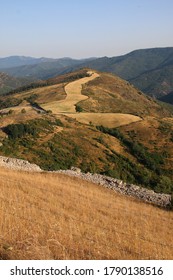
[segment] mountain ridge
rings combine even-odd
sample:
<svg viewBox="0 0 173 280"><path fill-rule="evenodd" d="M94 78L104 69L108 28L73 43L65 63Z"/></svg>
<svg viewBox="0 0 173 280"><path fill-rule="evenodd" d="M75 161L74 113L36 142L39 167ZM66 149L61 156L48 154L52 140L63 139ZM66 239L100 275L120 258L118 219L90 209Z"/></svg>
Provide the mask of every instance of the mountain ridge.
<svg viewBox="0 0 173 280"><path fill-rule="evenodd" d="M141 90L146 94L156 98L169 94L173 88L173 80L172 76L173 66L173 47L166 47L164 48L152 48L135 50L129 53L120 56L110 57L91 58L85 59L78 59L78 60L70 58L54 59L53 60L45 58L44 59L49 61L40 61L36 64L31 63L30 65L25 65L6 69L2 68L0 62L0 69L10 75L18 77L34 77L38 79L46 79L74 71L85 67L115 74L130 82Z"/></svg>

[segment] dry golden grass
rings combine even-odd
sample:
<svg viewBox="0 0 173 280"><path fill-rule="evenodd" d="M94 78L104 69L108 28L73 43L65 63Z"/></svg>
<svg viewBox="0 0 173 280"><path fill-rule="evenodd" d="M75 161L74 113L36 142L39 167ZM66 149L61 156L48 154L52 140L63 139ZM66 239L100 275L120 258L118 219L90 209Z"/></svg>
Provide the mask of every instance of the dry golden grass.
<svg viewBox="0 0 173 280"><path fill-rule="evenodd" d="M6 111L8 112L11 108L13 111L13 113L2 117L1 119L0 117L0 126L1 128L10 124L17 123L21 122L22 119L23 123L25 121L37 118L41 118L42 116L35 110L29 105L20 105L18 106L9 108L1 110L2 111ZM25 109L26 113L21 113L22 109Z"/></svg>
<svg viewBox="0 0 173 280"><path fill-rule="evenodd" d="M100 76L96 73L90 73L93 74L89 77L85 77L69 83L65 86L65 91L67 95L68 96L64 99L66 100L58 101L55 102L55 101L47 103L43 105L43 108L47 110L51 110L54 113L76 113L76 111L75 104L76 104L80 101L87 99L88 97L85 96L81 94L82 86L83 84L87 83L92 80Z"/></svg>
<svg viewBox="0 0 173 280"><path fill-rule="evenodd" d="M73 118L82 123L87 124L91 123L94 125L102 125L106 127L112 128L130 124L130 123L137 122L142 120L140 117L129 114L111 113L79 113L75 114L65 114L68 116Z"/></svg>
<svg viewBox="0 0 173 280"><path fill-rule="evenodd" d="M14 98L19 98L20 100L22 95L22 98L27 98L32 95L37 95L37 102L41 103L39 104L43 103L60 100L64 98L65 96L65 93L63 88L63 84L57 84L55 85L45 86L33 89L20 93L14 94ZM64 97L63 96L64 94Z"/></svg>
<svg viewBox="0 0 173 280"><path fill-rule="evenodd" d="M123 196L117 194L111 191L79 179L73 178L63 175L48 173L36 174L38 173L27 173L8 170L1 168L0 173L1 182L0 187L0 258L3 259L173 259L173 242L172 238L173 230L173 213L165 211Z"/></svg>
<svg viewBox="0 0 173 280"><path fill-rule="evenodd" d="M91 71L91 76L82 78L69 83L65 86L65 91L67 95L65 99L64 100L48 102L49 103L42 104L42 107L46 110L50 110L54 113L56 114L63 113L68 116L73 118L80 122L85 123L83 124L88 124L91 122L95 125L102 125L108 127L117 127L122 125L126 125L134 122L139 121L142 119L140 117L129 114L125 114L103 113L76 113L76 109L75 105L79 102L88 98L87 96L82 95L82 86L90 81L94 80L94 79L99 77L99 74L92 72Z"/></svg>

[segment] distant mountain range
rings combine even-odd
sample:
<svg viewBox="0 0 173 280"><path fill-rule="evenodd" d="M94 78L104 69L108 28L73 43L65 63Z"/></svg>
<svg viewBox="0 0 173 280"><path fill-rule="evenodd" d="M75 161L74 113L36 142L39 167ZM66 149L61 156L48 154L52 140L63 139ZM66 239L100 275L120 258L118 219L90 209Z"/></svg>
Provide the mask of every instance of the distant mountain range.
<svg viewBox="0 0 173 280"><path fill-rule="evenodd" d="M78 60L70 58L50 59L52 58L38 58L15 56L4 58L0 58L0 71L4 72L12 76L30 78L37 80L38 79L45 79L71 72L78 69L86 67L106 72L110 72L117 75L122 78L129 81L132 84L148 95L156 98L160 98L169 94L173 91L173 47L169 47L165 48L157 48L136 50L125 55L113 57L109 58L110 57L93 58Z"/></svg>
<svg viewBox="0 0 173 280"><path fill-rule="evenodd" d="M93 58L77 60L78 59L66 58L53 59L47 58L39 58L15 56L11 56L11 57L4 58L0 58L0 71L4 72L12 76L19 77L31 77L37 79L45 79L50 78L59 74L63 74L64 73L69 72L72 67L87 63L91 60L93 60Z"/></svg>
<svg viewBox="0 0 173 280"><path fill-rule="evenodd" d="M0 94L4 94L13 90L17 88L31 84L33 82L35 82L35 79L22 77L17 77L11 76L3 72L0 72Z"/></svg>
<svg viewBox="0 0 173 280"><path fill-rule="evenodd" d="M149 49L137 50L122 56L109 58L107 57L100 58L87 63L88 67L102 71L110 72L117 75L122 78L128 81L141 90L145 93L151 96L157 98L169 94L173 89L173 48L155 48Z"/></svg>
<svg viewBox="0 0 173 280"><path fill-rule="evenodd" d="M45 57L40 58L36 58L23 56L9 56L11 57L0 58L0 68L3 69L3 68L5 69L9 68L22 66L27 65L31 65L38 64L44 62L49 62L54 60L50 58L43 58Z"/></svg>

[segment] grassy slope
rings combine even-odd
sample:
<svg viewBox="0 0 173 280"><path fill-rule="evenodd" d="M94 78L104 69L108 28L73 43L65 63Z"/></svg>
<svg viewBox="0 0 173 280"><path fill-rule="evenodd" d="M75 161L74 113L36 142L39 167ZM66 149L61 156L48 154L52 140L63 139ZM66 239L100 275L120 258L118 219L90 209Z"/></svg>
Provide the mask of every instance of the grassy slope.
<svg viewBox="0 0 173 280"><path fill-rule="evenodd" d="M120 128L121 132L123 133L133 141L137 141L141 143L145 146L151 151L155 152L159 151L159 153L166 156L165 163L165 167L169 169L172 180L173 180L172 168L173 164L173 118L166 118L160 119L149 117L138 123L134 123Z"/></svg>
<svg viewBox="0 0 173 280"><path fill-rule="evenodd" d="M77 103L82 107L83 111L92 112L98 112L121 113L132 114L140 116L144 116L149 115L160 117L167 116L171 115L168 110L149 97L148 97L127 82L115 76L110 74L102 73L100 77L88 83L83 86L82 94L87 95L89 98L86 100Z"/></svg>
<svg viewBox="0 0 173 280"><path fill-rule="evenodd" d="M53 174L32 174L21 172L7 170L0 168L0 174L1 178L0 193L0 259L173 259L172 227L173 219L173 213L165 211L120 195L103 188L81 180L63 175Z"/></svg>
<svg viewBox="0 0 173 280"><path fill-rule="evenodd" d="M116 127L118 127L129 124L130 123L137 122L143 120L139 117L134 115L129 114L113 113L86 113L82 112L84 113L74 114L66 114L66 116L71 117L82 123L87 124L93 124L94 126L101 125L111 128Z"/></svg>
<svg viewBox="0 0 173 280"><path fill-rule="evenodd" d="M79 101L88 98L81 94L82 85L98 77L99 75L96 73L92 73L91 71L91 76L81 78L69 83L66 85L65 85L64 89L67 95L65 99L61 103L59 102L55 102L55 101L42 105L43 108L47 110L48 109L52 111L54 112L52 113L75 113L76 111L76 106L75 106Z"/></svg>
<svg viewBox="0 0 173 280"><path fill-rule="evenodd" d="M83 66L85 66L102 71L110 72L115 74L126 80L130 81L135 87L137 87L148 95L158 97L166 95L172 91L173 81L172 77L173 61L173 48L157 48L138 50L134 51L123 56L110 58L106 57L100 58L84 64Z"/></svg>
<svg viewBox="0 0 173 280"><path fill-rule="evenodd" d="M156 188L157 184L164 185L162 175L170 177L166 179L169 186L165 191L170 192L170 179L172 180L172 159L173 155L172 140L173 135L170 116L171 112L151 99L147 97L126 82L119 78L108 74L99 73L100 77L84 85L82 92L90 98L77 104L88 113L76 113L76 116L71 114L65 117L63 115L39 114L29 104L29 100L34 97L34 101L40 104L46 104L51 101L54 105L57 102L64 102L66 95L64 88L68 83L85 76L87 70L81 70L81 71L58 77L51 81L53 83L60 82L56 84L28 90L23 92L13 94L11 98L23 100L19 106L13 108L14 112L10 115L3 116L0 120L1 127L5 127L9 124L14 123L26 122L32 119L41 119L43 120L30 123L31 127L38 129L38 134L35 136L27 134L13 139L5 139L6 133L1 129L0 139L3 144L0 148L0 154L7 155L27 159L38 164L43 168L48 170L63 168L68 168L73 165L78 166L84 171L97 172L103 172L129 182ZM143 143L145 150L145 163L141 161L122 141L122 140L97 130L93 124L109 127L121 127L121 133L133 143ZM151 166L148 168L147 164L151 165L151 158L154 154L148 154L145 147L149 148L149 152L156 153L164 158L164 164L156 163L157 172L153 170ZM52 124L51 122L55 123L56 118L60 119L64 125ZM114 114L108 112L120 112L129 114ZM25 108L26 113L21 113L22 108ZM82 124L82 122L90 122L90 125ZM95 113L89 113L86 111L94 111ZM75 117L81 124L74 120ZM105 112L102 116L100 112ZM134 115L140 115L142 119L137 116ZM163 189L159 187L159 192ZM146 117L150 115L153 117Z"/></svg>

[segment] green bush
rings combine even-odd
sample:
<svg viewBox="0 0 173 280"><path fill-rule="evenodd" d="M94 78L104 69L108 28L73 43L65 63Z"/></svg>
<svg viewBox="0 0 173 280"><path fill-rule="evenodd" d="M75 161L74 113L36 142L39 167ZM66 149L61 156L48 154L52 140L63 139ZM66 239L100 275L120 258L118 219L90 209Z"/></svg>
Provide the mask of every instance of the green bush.
<svg viewBox="0 0 173 280"><path fill-rule="evenodd" d="M137 158L140 163L141 163L149 169L154 171L158 173L159 175L160 171L160 164L161 166L164 162L164 156L155 152L156 153L153 153L149 152L147 148L143 145L142 144L137 142L133 142L129 139L128 139L116 128L108 128L101 126L97 126L97 130L98 129L104 133L106 133L119 139L122 143L129 151L133 156Z"/></svg>
<svg viewBox="0 0 173 280"><path fill-rule="evenodd" d="M81 106L77 104L75 106L76 112L82 112L83 110Z"/></svg>
<svg viewBox="0 0 173 280"><path fill-rule="evenodd" d="M18 106L22 101L21 99L13 98L8 98L4 100L2 97L0 100L0 109L4 109L5 108Z"/></svg>

